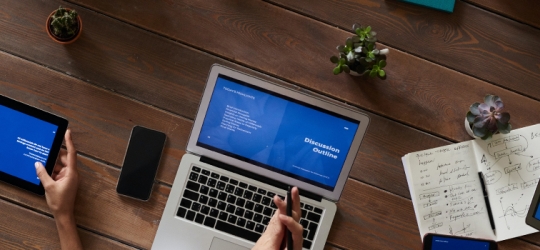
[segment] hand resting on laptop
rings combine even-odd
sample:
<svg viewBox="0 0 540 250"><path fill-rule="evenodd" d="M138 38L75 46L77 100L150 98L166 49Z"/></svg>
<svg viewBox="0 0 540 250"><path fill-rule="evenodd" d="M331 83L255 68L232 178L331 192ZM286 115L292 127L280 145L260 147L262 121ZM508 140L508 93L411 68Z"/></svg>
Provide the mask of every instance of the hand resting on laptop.
<svg viewBox="0 0 540 250"><path fill-rule="evenodd" d="M286 202L276 195L273 200L278 209L274 214L269 223L267 228L252 250L278 250L285 249L286 243L286 229L289 229L292 233L293 237L294 249L286 249L288 250L301 250L303 242L303 227L299 222L301 215L299 191L297 187L292 188L293 213L293 217L286 216Z"/></svg>
<svg viewBox="0 0 540 250"><path fill-rule="evenodd" d="M61 151L53 171L52 176L49 176L43 165L39 162L36 162L36 172L44 187L47 204L51 210L55 219L62 249L82 249L82 245L80 241L75 222L74 211L74 204L77 192L78 184L77 159L76 151L72 142L70 130L67 130L64 138L66 143L67 151L63 150Z"/></svg>

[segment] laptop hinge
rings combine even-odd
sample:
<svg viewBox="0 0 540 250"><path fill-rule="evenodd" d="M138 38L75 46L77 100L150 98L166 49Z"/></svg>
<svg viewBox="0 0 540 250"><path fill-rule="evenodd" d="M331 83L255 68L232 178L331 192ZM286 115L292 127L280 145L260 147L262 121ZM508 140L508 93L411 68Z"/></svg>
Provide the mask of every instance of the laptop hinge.
<svg viewBox="0 0 540 250"><path fill-rule="evenodd" d="M277 187L284 190L288 190L288 185L284 183L261 176L256 174L230 165L201 155L200 161L208 164L222 168L226 170L243 176L252 179ZM303 190L300 190L301 195L314 200L321 202L322 200L322 196Z"/></svg>

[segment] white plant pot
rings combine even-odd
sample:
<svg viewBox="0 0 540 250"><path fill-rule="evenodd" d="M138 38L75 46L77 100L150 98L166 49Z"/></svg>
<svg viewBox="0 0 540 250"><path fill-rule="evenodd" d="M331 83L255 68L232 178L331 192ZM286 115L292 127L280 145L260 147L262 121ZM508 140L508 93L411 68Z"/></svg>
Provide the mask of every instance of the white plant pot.
<svg viewBox="0 0 540 250"><path fill-rule="evenodd" d="M356 72L357 71L350 70L349 74L353 76L361 76L363 75Z"/></svg>
<svg viewBox="0 0 540 250"><path fill-rule="evenodd" d="M468 134L472 137L476 139L476 138L480 138L478 136L474 135L473 131L472 130L471 126L468 121L466 117L465 119L465 123L464 121L465 128Z"/></svg>

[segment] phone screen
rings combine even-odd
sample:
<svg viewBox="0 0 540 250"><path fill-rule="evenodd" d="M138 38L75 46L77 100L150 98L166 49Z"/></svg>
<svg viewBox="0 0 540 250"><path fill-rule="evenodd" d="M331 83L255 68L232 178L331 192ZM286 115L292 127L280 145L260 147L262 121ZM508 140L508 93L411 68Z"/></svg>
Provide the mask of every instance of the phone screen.
<svg viewBox="0 0 540 250"><path fill-rule="evenodd" d="M477 239L467 238L463 237L451 236L438 235L428 234L424 239L424 250L453 250L457 249L462 250L488 250L497 249L497 245L494 241Z"/></svg>
<svg viewBox="0 0 540 250"><path fill-rule="evenodd" d="M139 126L135 126L132 131L130 139L121 171L116 190L120 194L143 200L148 200L150 196L157 171L160 161L166 138L164 133Z"/></svg>

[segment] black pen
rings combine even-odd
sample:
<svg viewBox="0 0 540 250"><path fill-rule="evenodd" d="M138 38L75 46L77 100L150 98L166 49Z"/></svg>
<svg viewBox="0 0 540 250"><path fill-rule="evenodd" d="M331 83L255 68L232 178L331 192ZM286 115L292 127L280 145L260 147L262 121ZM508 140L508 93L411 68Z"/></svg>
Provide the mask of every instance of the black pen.
<svg viewBox="0 0 540 250"><path fill-rule="evenodd" d="M291 188L290 186L288 187L287 196L286 200L287 198L286 204L287 202L286 210L287 216L292 217L292 201ZM287 227L286 231L287 241L287 248L288 250L292 250L293 248L293 244L292 233Z"/></svg>
<svg viewBox="0 0 540 250"><path fill-rule="evenodd" d="M492 229L492 230L496 230L495 229L494 221L491 209L487 192L482 172L478 172L482 189L484 198L485 201L488 214L488 215Z"/></svg>

